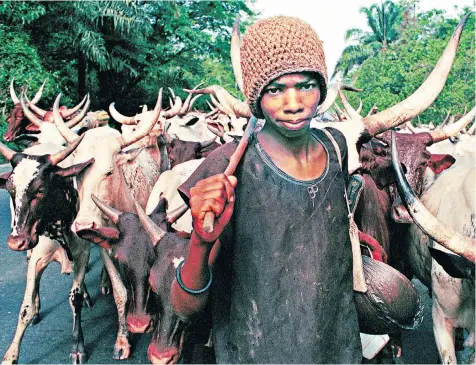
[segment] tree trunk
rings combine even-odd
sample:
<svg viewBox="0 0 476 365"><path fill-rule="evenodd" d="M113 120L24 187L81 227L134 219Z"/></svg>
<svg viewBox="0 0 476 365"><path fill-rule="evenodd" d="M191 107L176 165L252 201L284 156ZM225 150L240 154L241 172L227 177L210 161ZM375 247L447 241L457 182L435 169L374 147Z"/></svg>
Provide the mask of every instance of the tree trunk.
<svg viewBox="0 0 476 365"><path fill-rule="evenodd" d="M78 84L78 100L82 98L86 95L87 91L86 90L86 61L84 57L80 51L78 50L77 66Z"/></svg>

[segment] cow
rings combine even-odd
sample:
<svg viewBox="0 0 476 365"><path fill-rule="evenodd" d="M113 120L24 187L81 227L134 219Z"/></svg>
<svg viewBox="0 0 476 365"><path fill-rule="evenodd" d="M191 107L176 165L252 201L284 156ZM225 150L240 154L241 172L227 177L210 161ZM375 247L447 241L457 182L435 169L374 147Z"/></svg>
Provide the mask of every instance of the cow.
<svg viewBox="0 0 476 365"><path fill-rule="evenodd" d="M38 320L39 301L38 290L42 272L52 260L60 262L63 272L71 272L71 260L74 264L74 275L72 288L69 295L69 302L73 312L73 341L71 355L74 363L81 363L85 355L83 335L81 327L81 311L84 295L88 298L84 289L84 278L89 257L89 243L72 234L70 226L77 212L77 193L73 186L72 177L80 173L92 163L94 158L74 166L66 159L77 147L82 140L79 139L66 148L51 144L36 145L22 153L17 153L0 143L0 152L11 164L13 169L9 175L0 177L0 187L7 189L11 196L13 205L12 230L7 240L9 248L16 250L26 250L33 249L28 266L27 285L23 302L21 307L15 336L3 359L7 363L17 362L22 338L27 326L34 320ZM63 162L66 167L58 166Z"/></svg>
<svg viewBox="0 0 476 365"><path fill-rule="evenodd" d="M94 201L102 211L116 227L91 228L83 231L83 236L92 242L106 248L117 247L116 254L117 259L125 266L131 281L132 298L127 319L128 326L131 332L140 333L154 331L151 342L148 348L148 357L152 363L157 364L177 363L186 347L205 343L208 339L210 324L206 316L205 325L187 333L188 324L182 321L173 311L170 299L170 287L175 275L176 266L185 258L188 247L188 240L180 237L172 232L166 218L167 201L163 197L159 202L151 214L147 216L138 203L134 204L138 214L122 212L110 207L93 196ZM148 298L154 298L155 313L148 311L147 302ZM200 362L204 363L203 357ZM151 289L154 294L150 294Z"/></svg>
<svg viewBox="0 0 476 365"><path fill-rule="evenodd" d="M456 364L455 337L455 329L464 328L469 334L464 345L475 349L475 297L474 266L476 262L476 231L475 227L476 205L475 185L476 181L476 171L474 155L467 155L457 160L453 167L442 173L422 196L420 201L412 190L402 173L393 138L392 143L392 159L398 179L399 192L415 222L410 231L409 239L410 259L414 267L415 275L432 290L432 314L434 335L440 357L443 364ZM440 256L447 252L451 252L467 260L472 268L472 275L463 275L452 278L453 271L443 268L438 261L432 258L429 248L438 249ZM474 363L474 353L470 363Z"/></svg>
<svg viewBox="0 0 476 365"><path fill-rule="evenodd" d="M25 97L30 108L33 108L34 112L29 110L25 114L25 108L16 94L14 88L14 79L12 79L10 86L10 94L14 107L6 121L8 125L7 129L4 134L3 139L8 142L12 141L17 137L25 134L30 135L38 133L40 124L44 121L53 123L52 112L40 109L36 104L41 98L45 82L41 86L34 98L30 101ZM64 106L61 107L61 112L64 118L73 117L69 122L71 126L78 123L84 115L81 113L75 116L73 115L86 103L90 96L86 96L78 105L70 109ZM87 110L88 105L82 109L87 111Z"/></svg>
<svg viewBox="0 0 476 365"><path fill-rule="evenodd" d="M144 124L140 124L135 132L128 136L124 136L118 131L109 127L100 127L89 130L83 134L84 140L73 155L76 164L95 156L95 164L89 169L77 177L77 182L80 206L78 213L72 224L72 231L81 237L81 230L104 227L108 223L92 200L90 194L95 194L101 199L115 208L125 212L134 210L133 201L136 200L144 207L153 185L160 175L160 165L148 154L135 151L123 151L128 147L147 136L159 118L161 111L161 100L162 90L160 90L154 116ZM128 357L130 353L130 347L125 315L126 315L127 291L113 262L104 249L100 252L112 283L114 297L118 311L119 329L113 353L114 358L123 359ZM58 95L53 108L54 120L56 126L64 138L70 143L79 138L65 124L59 112L59 99L61 95ZM132 154L135 159L128 159ZM128 195L129 190L132 196Z"/></svg>

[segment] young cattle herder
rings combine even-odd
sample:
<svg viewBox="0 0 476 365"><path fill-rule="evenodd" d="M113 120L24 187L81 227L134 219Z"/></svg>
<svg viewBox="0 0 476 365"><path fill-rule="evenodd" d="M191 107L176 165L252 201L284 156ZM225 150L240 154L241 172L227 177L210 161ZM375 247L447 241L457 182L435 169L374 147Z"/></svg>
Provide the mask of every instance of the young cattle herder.
<svg viewBox="0 0 476 365"><path fill-rule="evenodd" d="M335 129L310 129L310 122L327 93L327 74L322 42L308 24L296 18L280 16L258 21L246 31L241 48L241 64L245 96L254 116L266 120L263 128L251 136L248 146L233 176L227 176L217 167L227 163L237 144L229 143L214 151L180 190L189 199L194 227L187 257L177 268L177 275L171 289L174 309L183 318L190 318L210 305L213 321L213 340L217 362L222 363L357 363L361 361L362 353L353 291L352 254L349 232L348 210L344 193L348 178L347 165L347 149L344 136ZM204 230L204 218L208 211L216 214L212 232Z"/></svg>

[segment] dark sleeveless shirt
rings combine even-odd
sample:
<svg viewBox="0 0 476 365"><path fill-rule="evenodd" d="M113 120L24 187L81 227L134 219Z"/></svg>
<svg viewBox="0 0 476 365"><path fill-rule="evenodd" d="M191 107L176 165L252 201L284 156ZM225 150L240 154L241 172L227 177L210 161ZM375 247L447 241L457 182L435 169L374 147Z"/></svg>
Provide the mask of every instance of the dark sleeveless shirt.
<svg viewBox="0 0 476 365"><path fill-rule="evenodd" d="M341 171L334 146L321 130L312 129L311 133L324 147L328 155L327 167L320 177L312 181L300 181L286 174L275 165L255 138L251 142L235 173L238 180L234 213L231 221L221 236L222 248L214 268L214 280L211 293L214 347L218 363L360 363L362 355L358 324L352 289L352 256L348 230L347 209L344 196L347 175L345 139L339 131L329 129L338 143L343 157L343 170ZM204 161L197 175L193 175L182 187L191 187L200 179L218 172L209 173L218 165L214 160L220 153L218 149L214 157Z"/></svg>

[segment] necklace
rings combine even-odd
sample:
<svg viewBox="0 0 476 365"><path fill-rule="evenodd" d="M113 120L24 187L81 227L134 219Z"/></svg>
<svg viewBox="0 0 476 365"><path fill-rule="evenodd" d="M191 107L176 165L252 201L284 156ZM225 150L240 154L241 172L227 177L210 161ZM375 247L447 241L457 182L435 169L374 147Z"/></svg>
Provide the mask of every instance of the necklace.
<svg viewBox="0 0 476 365"><path fill-rule="evenodd" d="M314 209L314 201L318 191L318 187L316 183L314 183L307 186L307 191L311 200L312 200L313 207Z"/></svg>

